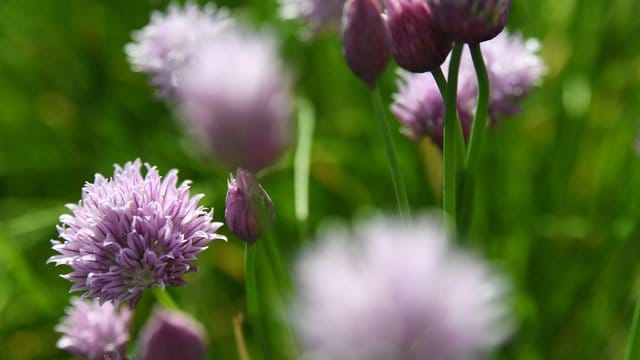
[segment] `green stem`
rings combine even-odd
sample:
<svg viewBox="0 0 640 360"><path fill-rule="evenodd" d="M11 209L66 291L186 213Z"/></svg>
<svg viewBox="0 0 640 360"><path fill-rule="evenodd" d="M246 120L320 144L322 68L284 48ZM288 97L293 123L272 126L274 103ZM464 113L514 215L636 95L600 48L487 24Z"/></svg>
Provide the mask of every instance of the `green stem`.
<svg viewBox="0 0 640 360"><path fill-rule="evenodd" d="M640 358L640 354L638 350L638 342L640 342L638 331L640 320L640 297L636 300L636 304L630 331L628 339L627 346L624 359L627 360L637 359Z"/></svg>
<svg viewBox="0 0 640 360"><path fill-rule="evenodd" d="M255 342L258 350L260 354L264 354L266 350L264 332L260 310L258 295L256 264L256 246L247 244L245 248L245 287L246 293L247 311L250 324L252 325Z"/></svg>
<svg viewBox="0 0 640 360"><path fill-rule="evenodd" d="M388 161L389 167L396 196L397 204L401 219L410 217L410 209L404 181L400 169L392 139L389 125L386 118L380 94L378 88L371 89L371 97L377 122L383 138L384 146Z"/></svg>
<svg viewBox="0 0 640 360"><path fill-rule="evenodd" d="M475 181L477 176L477 172L482 141L486 131L490 96L490 87L488 75L479 44L469 44L471 54L476 73L478 85L478 103L475 116L472 125L472 129L469 141L469 147L466 157L466 161L464 181L462 189L462 209L458 228L462 237L466 236L472 217L475 187Z"/></svg>
<svg viewBox="0 0 640 360"><path fill-rule="evenodd" d="M457 156L457 160L458 170L461 170L464 164L465 160L465 147L464 138L462 132L461 124L458 117L457 117L455 122L456 126L456 130ZM435 80L444 103L446 101L447 83L444 75L441 68L439 67L431 72L431 73Z"/></svg>
<svg viewBox="0 0 640 360"><path fill-rule="evenodd" d="M158 302L168 309L174 310L178 310L179 308L168 292L165 288L155 287L152 290L152 291Z"/></svg>
<svg viewBox="0 0 640 360"><path fill-rule="evenodd" d="M308 223L309 201L309 182L311 153L315 120L315 115L313 105L305 99L301 99L298 103L299 110L298 117L298 133L297 146L294 158L294 179L295 213L298 221L300 232L300 237L304 242L308 237Z"/></svg>
<svg viewBox="0 0 640 360"><path fill-rule="evenodd" d="M278 287L282 285L287 292L292 289L291 279L283 258L280 249L273 236L271 231L266 230L262 239L257 240L264 242L266 252L266 256L273 270Z"/></svg>
<svg viewBox="0 0 640 360"><path fill-rule="evenodd" d="M445 101L444 141L443 152L444 150L443 193L443 208L450 221L455 225L456 217L456 192L457 182L456 177L458 169L457 158L457 142L456 137L460 135L456 128L457 117L456 114L458 73L462 49L462 44L455 44L451 56Z"/></svg>

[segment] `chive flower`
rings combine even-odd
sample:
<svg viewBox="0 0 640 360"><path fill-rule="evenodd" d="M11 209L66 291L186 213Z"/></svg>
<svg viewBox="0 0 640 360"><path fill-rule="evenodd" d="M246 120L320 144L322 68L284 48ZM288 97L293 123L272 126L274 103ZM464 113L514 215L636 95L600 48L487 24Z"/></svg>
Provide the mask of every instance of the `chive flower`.
<svg viewBox="0 0 640 360"><path fill-rule="evenodd" d="M138 341L139 352L142 360L171 360L175 359L188 360L202 360L206 359L205 331L201 324L187 314L179 311L162 309L156 309L141 331Z"/></svg>
<svg viewBox="0 0 640 360"><path fill-rule="evenodd" d="M280 6L280 15L286 19L299 19L307 25L301 35L305 38L310 38L339 24L345 0L279 0Z"/></svg>
<svg viewBox="0 0 640 360"><path fill-rule="evenodd" d="M227 226L234 235L250 244L254 243L262 233L266 225L270 225L275 220L275 214L273 202L263 187L259 184L257 179L254 174L243 169L238 169L236 173L236 177L231 176L228 182L228 190L225 202L225 221Z"/></svg>
<svg viewBox="0 0 640 360"><path fill-rule="evenodd" d="M139 159L121 166L116 165L113 177L108 179L97 173L94 183L86 183L82 190L82 199L76 204L66 205L72 213L61 215L58 230L60 240L52 240L53 249L60 254L51 257L47 262L69 266L73 272L62 276L74 283L70 291L84 291L84 296L97 297L101 305L110 300L116 305L130 300L130 306L134 308L144 290L152 287L181 286L185 284L182 274L198 270L192 263L213 239L226 239L215 232L223 225L213 221L213 210L208 211L198 203L204 195L190 196L189 181L185 181L178 185L178 172L174 168L162 178L155 167L145 163L146 175L141 174L142 163Z"/></svg>
<svg viewBox="0 0 640 360"><path fill-rule="evenodd" d="M512 0L426 0L434 15L437 25L440 30L454 41L462 43L477 43L489 40L498 35L505 27Z"/></svg>
<svg viewBox="0 0 640 360"><path fill-rule="evenodd" d="M180 78L184 69L190 62L194 54L203 44L213 40L233 23L225 10L218 10L212 4L208 4L202 8L192 2L188 2L182 7L176 4L171 4L166 12L153 11L149 24L133 33L133 42L125 46L125 50L134 71L144 72L151 76L152 83L157 87L158 93L161 97L173 99L180 82Z"/></svg>
<svg viewBox="0 0 640 360"><path fill-rule="evenodd" d="M70 307L66 309L66 315L54 329L63 335L57 342L57 347L68 351L77 356L90 360L98 360L109 359L114 360L125 359L124 354L129 337L129 327L133 313L127 308L116 309L110 302L100 305L97 300L86 300L78 298L72 298Z"/></svg>
<svg viewBox="0 0 640 360"><path fill-rule="evenodd" d="M432 220L424 216L404 223L394 218L379 217L359 224L351 231L341 228L328 228L312 248L308 249L297 262L297 297L293 311L295 323L306 352L303 357L314 359L472 359L482 358L507 339L512 327L506 300L507 289L505 281L480 258L449 245L444 230Z"/></svg>

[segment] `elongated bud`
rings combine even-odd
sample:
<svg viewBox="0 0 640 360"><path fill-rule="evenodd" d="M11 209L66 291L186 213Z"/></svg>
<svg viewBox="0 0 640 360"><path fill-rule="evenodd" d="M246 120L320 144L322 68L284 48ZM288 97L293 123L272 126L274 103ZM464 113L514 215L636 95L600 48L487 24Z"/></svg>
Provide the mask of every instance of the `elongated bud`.
<svg viewBox="0 0 640 360"><path fill-rule="evenodd" d="M496 36L504 29L511 4L511 0L428 0L428 4L434 16L434 18L439 29L450 37L454 41L462 43L477 43L492 39Z"/></svg>
<svg viewBox="0 0 640 360"><path fill-rule="evenodd" d="M452 40L436 29L432 15L425 1L397 0L385 0L387 8L387 23L391 38L391 51L398 65L409 71L419 73L431 71L439 67L445 60L452 47Z"/></svg>
<svg viewBox="0 0 640 360"><path fill-rule="evenodd" d="M344 7L342 23L343 47L344 56L349 67L353 73L364 81L373 89L379 76L384 70L390 57L390 51L389 36L383 19L381 6L377 0L347 0Z"/></svg>
<svg viewBox="0 0 640 360"><path fill-rule="evenodd" d="M250 244L254 243L261 234L264 226L270 224L275 218L275 213L272 200L263 188L258 182L253 173L242 169L237 169L236 178L231 177L228 183L228 191L226 197L225 221L228 227L236 236Z"/></svg>

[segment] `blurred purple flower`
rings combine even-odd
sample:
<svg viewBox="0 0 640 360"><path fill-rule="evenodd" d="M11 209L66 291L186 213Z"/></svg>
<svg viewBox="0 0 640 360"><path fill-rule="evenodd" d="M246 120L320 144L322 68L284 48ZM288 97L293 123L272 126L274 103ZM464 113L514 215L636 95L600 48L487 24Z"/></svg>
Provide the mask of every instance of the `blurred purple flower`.
<svg viewBox="0 0 640 360"><path fill-rule="evenodd" d="M198 52L191 66L185 71L180 92L182 120L188 130L202 145L215 160L231 169L241 168L256 172L275 163L291 144L292 123L290 118L292 106L290 90L290 74L285 71L279 58L276 40L268 34L257 34L244 29L237 29L227 33Z"/></svg>
<svg viewBox="0 0 640 360"><path fill-rule="evenodd" d="M158 173L156 168L146 164L147 172L144 178L141 173L141 160L124 164L123 168L116 164L113 179L108 179L97 173L94 183L87 183L82 189L82 200L77 204L66 205L74 213L60 216L59 236L63 241L52 240L53 247L60 255L52 256L48 261L60 265L69 265L73 271L63 277L73 282L72 291L85 291L84 296L97 297L101 304L111 300L116 305L129 300L133 308L145 289L153 287L176 286L184 285L183 273L198 270L191 262L212 240L225 238L215 232L223 225L212 221L213 210L208 212L198 204L203 195L190 196L188 180L177 186L177 170L171 170L163 179Z"/></svg>
<svg viewBox="0 0 640 360"><path fill-rule="evenodd" d="M157 11L152 12L151 22L143 28L133 33L134 42L127 45L125 49L134 70L147 73L152 77L152 82L158 89L159 95L168 98L173 98L180 81L179 77L185 66L202 44L214 39L222 32L227 29L232 22L226 11L217 9L210 3L201 9L195 4L189 2L183 7L172 3L165 14Z"/></svg>
<svg viewBox="0 0 640 360"><path fill-rule="evenodd" d="M268 194L258 182L254 174L242 169L238 169L236 173L236 177L231 176L228 185L228 190L225 203L225 219L227 226L234 235L250 244L254 243L262 233L263 226L271 223L275 218L275 213L273 203Z"/></svg>
<svg viewBox="0 0 640 360"><path fill-rule="evenodd" d="M297 262L298 297L294 311L297 327L311 359L467 359L480 358L505 340L512 328L505 299L507 284L480 259L449 247L443 230L428 218L424 217L404 224L397 220L381 217L358 225L352 232L333 228L320 237L320 243L305 253Z"/></svg>
<svg viewBox="0 0 640 360"><path fill-rule="evenodd" d="M426 0L434 15L434 18L440 31L456 42L463 43L477 43L492 39L503 30L507 20L511 4L511 0Z"/></svg>
<svg viewBox="0 0 640 360"><path fill-rule="evenodd" d="M157 308L142 330L139 339L138 345L142 360L172 360L176 359L187 360L203 360L206 358L205 345L205 332L203 327L194 319L185 313Z"/></svg>
<svg viewBox="0 0 640 360"><path fill-rule="evenodd" d="M327 29L333 26L337 26L340 22L344 4L346 0L280 0L280 12L283 18L295 18L300 19L307 23L307 28L302 35L307 38L317 34L322 31Z"/></svg>
<svg viewBox="0 0 640 360"><path fill-rule="evenodd" d="M62 333L62 337L57 341L57 347L68 351L77 356L91 360L101 360L109 358L113 360L124 359L124 354L129 337L129 326L132 314L127 308L116 309L110 302L100 305L96 299L91 301L74 298L70 301L73 306L66 309L66 315L56 327L56 331Z"/></svg>
<svg viewBox="0 0 640 360"><path fill-rule="evenodd" d="M489 76L491 93L489 109L490 119L494 125L504 117L517 115L521 110L522 101L540 81L546 70L543 60L536 54L539 49L539 42L534 39L524 40L520 34L513 35L503 32L492 40L482 43L481 47ZM393 95L392 111L398 118L404 127L403 131L411 138L418 139L423 136L429 136L437 145L442 146L442 141L444 118L444 104L434 80L431 74L414 74L399 70L398 92ZM477 103L477 80L470 54L465 50L462 56L459 75L457 107L465 137L468 135ZM443 72L447 72L449 58L442 66Z"/></svg>

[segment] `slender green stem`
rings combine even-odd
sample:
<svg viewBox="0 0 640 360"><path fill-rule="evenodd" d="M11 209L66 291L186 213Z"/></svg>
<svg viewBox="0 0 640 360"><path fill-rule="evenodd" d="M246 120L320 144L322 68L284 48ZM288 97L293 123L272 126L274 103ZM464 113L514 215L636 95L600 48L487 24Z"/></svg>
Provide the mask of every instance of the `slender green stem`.
<svg viewBox="0 0 640 360"><path fill-rule="evenodd" d="M383 138L384 146L388 161L397 201L397 205L401 218L407 218L410 214L410 209L404 181L400 169L392 139L389 125L386 118L380 94L378 88L371 89L371 96L375 114L379 128Z"/></svg>
<svg viewBox="0 0 640 360"><path fill-rule="evenodd" d="M278 286L283 286L288 293L292 288L291 279L281 252L279 247L273 236L271 231L267 230L259 241L263 242L266 252L266 256L273 270L276 280Z"/></svg>
<svg viewBox="0 0 640 360"><path fill-rule="evenodd" d="M636 300L636 304L627 344L624 360L629 360L636 359L640 358L640 352L638 349L638 344L640 341L638 330L640 321L640 297Z"/></svg>
<svg viewBox="0 0 640 360"><path fill-rule="evenodd" d="M440 93L444 100L446 96L447 85L447 82L443 72L441 68L439 67L436 69L431 71L432 76L433 76L436 83L440 92Z"/></svg>
<svg viewBox="0 0 640 360"><path fill-rule="evenodd" d="M294 158L294 180L295 212L299 226L301 239L305 241L308 237L309 190L310 161L315 121L315 115L313 105L305 99L301 99L298 103L299 110L298 117L298 131L297 146Z"/></svg>
<svg viewBox="0 0 640 360"><path fill-rule="evenodd" d="M457 157L457 163L459 171L463 167L465 160L465 147L464 138L462 132L461 124L458 117L456 117L456 129ZM441 68L439 67L431 72L431 73L435 80L444 103L446 101L447 83L444 75Z"/></svg>
<svg viewBox="0 0 640 360"><path fill-rule="evenodd" d="M179 309L179 308L168 292L165 288L155 287L152 290L152 291L158 302L168 309L175 310Z"/></svg>
<svg viewBox="0 0 640 360"><path fill-rule="evenodd" d="M490 92L489 79L479 44L470 44L469 46L476 73L478 84L478 103L469 141L469 148L467 154L467 167L473 167L477 166L477 160L479 156L482 141L486 128L487 123Z"/></svg>
<svg viewBox="0 0 640 360"><path fill-rule="evenodd" d="M451 56L445 101L444 147L443 196L443 208L452 223L455 223L456 217L456 192L457 182L456 177L458 169L457 159L457 142L456 137L460 135L456 129L457 114L457 91L458 73L462 48L461 44L455 44Z"/></svg>
<svg viewBox="0 0 640 360"><path fill-rule="evenodd" d="M475 188L475 181L477 177L477 172L482 140L486 131L490 96L490 87L488 75L479 44L470 44L469 46L476 73L478 84L478 102L475 116L469 141L469 147L466 155L464 181L461 191L462 201L461 211L458 225L458 229L462 238L466 236L472 217Z"/></svg>
<svg viewBox="0 0 640 360"><path fill-rule="evenodd" d="M266 350L263 324L260 312L260 308L258 296L258 291L256 265L256 246L247 244L245 248L245 284L247 308L248 317L254 331L253 332L256 345L260 354L264 354Z"/></svg>

